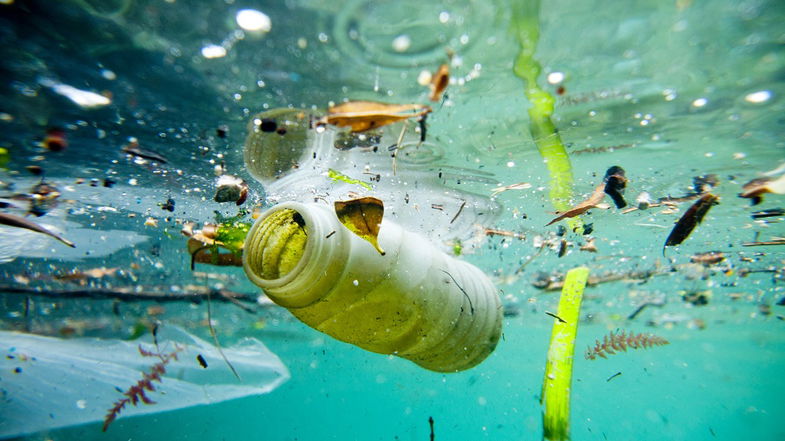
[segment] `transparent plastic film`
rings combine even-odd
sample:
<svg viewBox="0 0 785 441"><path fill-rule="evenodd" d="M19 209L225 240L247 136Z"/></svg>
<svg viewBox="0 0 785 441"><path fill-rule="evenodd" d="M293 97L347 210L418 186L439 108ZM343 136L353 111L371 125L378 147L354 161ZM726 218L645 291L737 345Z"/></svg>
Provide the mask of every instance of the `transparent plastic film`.
<svg viewBox="0 0 785 441"><path fill-rule="evenodd" d="M446 255L418 234L406 231L393 222L383 220L378 240L386 252L383 256L369 243L346 229L330 206L290 202L273 207L262 215L251 229L246 240L244 256L244 268L250 280L262 288L273 301L288 308L292 314L308 325L335 338L377 353L398 355L432 371L453 372L468 369L483 361L494 349L501 334L502 312L500 300L491 281L476 267ZM297 260L290 270L276 278L269 277L288 257ZM304 242L296 239L303 231L307 237Z"/></svg>
<svg viewBox="0 0 785 441"><path fill-rule="evenodd" d="M422 136L422 130L416 121L397 122L384 127L357 133L327 125L316 125L321 115L310 109L274 109L256 115L250 120L244 151L245 168L263 186L266 201L271 204L289 201L312 202L317 198L329 203L347 198L351 192L377 197L385 202L386 216L410 230L422 234L447 249L446 243L457 239L465 242L473 239L479 225L494 222L502 208L487 196L473 192L481 185L494 185L498 183L492 175L480 170L453 166L448 161L450 146L441 141L447 137Z"/></svg>

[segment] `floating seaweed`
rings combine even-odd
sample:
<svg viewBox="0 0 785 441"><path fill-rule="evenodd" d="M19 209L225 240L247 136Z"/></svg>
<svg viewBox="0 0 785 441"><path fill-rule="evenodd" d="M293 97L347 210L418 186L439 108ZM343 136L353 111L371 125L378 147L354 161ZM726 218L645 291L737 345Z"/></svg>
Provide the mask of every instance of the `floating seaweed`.
<svg viewBox="0 0 785 441"><path fill-rule="evenodd" d="M619 332L612 331L601 340L596 340L594 347L589 346L585 353L586 360L593 360L598 357L607 358L607 355L612 355L618 352L626 352L627 348L638 349L669 344L667 340L653 334L633 333L628 334L623 330Z"/></svg>
<svg viewBox="0 0 785 441"><path fill-rule="evenodd" d="M679 245L685 240L697 225L699 225L712 206L719 203L719 197L711 193L706 193L687 210L674 227L666 240L664 247Z"/></svg>
<svg viewBox="0 0 785 441"><path fill-rule="evenodd" d="M129 403L135 406L140 402L150 405L156 403L147 396L146 391L152 392L156 390L153 384L154 381L162 382L162 377L166 372L166 366L173 360L178 360L178 353L185 349L181 346L176 346L172 352L165 354L149 351L139 345L138 350L143 357L154 357L159 358L158 362L151 366L149 372L143 372L143 377L135 384L123 393L124 397L115 402L113 406L107 411L102 429L105 433L109 426L118 416L124 407Z"/></svg>

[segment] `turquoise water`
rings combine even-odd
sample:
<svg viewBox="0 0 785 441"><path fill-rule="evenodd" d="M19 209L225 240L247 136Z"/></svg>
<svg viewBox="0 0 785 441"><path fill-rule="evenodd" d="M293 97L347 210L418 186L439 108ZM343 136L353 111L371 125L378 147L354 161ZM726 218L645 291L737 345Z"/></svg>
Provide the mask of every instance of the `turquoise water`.
<svg viewBox="0 0 785 441"><path fill-rule="evenodd" d="M86 390L60 403L61 416L31 414L26 422L6 417L20 401L11 385L31 385L28 366L6 356L0 376L0 428L13 427L23 440L111 439L428 440L433 426L435 440L542 439L542 407L539 402L551 329L560 291L543 289L543 281L583 264L595 275L621 278L587 287L578 331L572 389L571 435L574 440L782 439L783 382L783 255L779 246L747 247L743 243L783 237L782 215L754 221L752 211L784 207L783 195L767 194L757 207L738 197L743 184L783 164L785 6L778 1L550 2L539 7L537 59L544 69L538 83L557 98L553 120L570 155L576 203L589 195L611 165L623 166L629 179L625 195L631 205L644 190L654 199L690 194L694 177L714 174L720 183L711 190L722 199L682 245L662 251L668 232L693 201L632 212L595 209L581 218L595 229L589 236L566 231L567 253L559 258L558 224L545 227L552 217L548 172L530 134L522 83L511 71L520 46L510 32L508 1L371 2L108 1L0 2L0 149L3 212L24 215L31 202L10 196L28 193L42 179L25 167L38 166L62 195L43 217L29 217L77 243L72 249L48 237L0 225L1 329L73 339L92 337L123 341L146 333L152 323L180 327L209 341L206 302L113 301L120 291L137 289L167 295L223 289L249 296L252 313L213 297L211 316L222 345L228 349L247 336L263 342L287 368L291 378L267 393L163 412L148 404L146 415L120 417L102 434L100 420L67 422L63 416L86 408L108 409L121 393ZM443 191L479 198L461 216L485 227L522 233L526 240L485 236L464 242L462 257L485 271L500 290L505 312L503 339L489 359L469 371L447 374L431 373L405 360L363 351L306 327L281 308L256 298L259 292L239 269L198 264L193 273L181 223L214 221L214 211L236 215L235 205L214 203L216 164L245 179L251 188L246 206L268 204L274 192L254 181L244 169L243 150L247 123L256 112L282 107L325 109L329 103L360 99L400 103L426 103L428 90L417 77L448 62L447 47L454 53L447 96L428 118L428 144L397 161L400 173L422 173L422 222L447 222L458 206ZM671 344L587 361L582 350L613 329L656 333ZM271 19L269 32L242 31L236 13L245 7L264 12ZM69 145L60 152L40 147L52 127L62 128ZM726 260L710 267L689 262L692 254L720 250ZM124 154L132 136L142 148L166 158L166 163ZM204 381L208 384L230 374L220 361L211 361ZM532 187L490 196L495 187L523 182ZM84 365L87 378L101 377L102 364ZM112 383L123 390L140 378L135 374ZM706 295L707 304L685 301L684 294ZM96 268L115 269L96 276L73 275ZM593 237L597 253L578 249ZM447 214L431 213L430 203L443 204ZM433 241L448 250L454 245L441 236ZM400 196L380 181L375 190ZM162 210L168 198L175 201L174 212ZM149 394L162 405L168 396ZM654 303L629 318L645 302Z"/></svg>

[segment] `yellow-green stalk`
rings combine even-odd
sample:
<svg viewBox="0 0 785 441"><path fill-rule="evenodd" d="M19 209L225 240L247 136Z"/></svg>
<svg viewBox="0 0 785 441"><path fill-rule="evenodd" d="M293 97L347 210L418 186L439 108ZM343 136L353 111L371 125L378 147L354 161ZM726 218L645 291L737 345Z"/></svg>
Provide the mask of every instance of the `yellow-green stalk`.
<svg viewBox="0 0 785 441"><path fill-rule="evenodd" d="M565 211L571 208L570 203L573 192L573 177L568 154L557 130L551 119L553 113L555 100L551 94L539 86L537 80L541 72L541 66L534 57L539 37L539 18L540 0L514 0L512 4L512 30L519 42L521 48L513 68L515 75L524 80L524 93L531 105L528 111L530 133L548 169L550 177L550 189L549 194L553 207L558 211ZM568 225L575 232L582 233L583 225L581 218L568 218Z"/></svg>
<svg viewBox="0 0 785 441"><path fill-rule="evenodd" d="M543 434L544 438L551 441L569 440L570 395L575 342L583 293L589 274L589 269L585 267L579 267L571 270L567 273L560 299L557 314L558 318L554 323L547 358L541 401L544 407L543 420L544 429Z"/></svg>

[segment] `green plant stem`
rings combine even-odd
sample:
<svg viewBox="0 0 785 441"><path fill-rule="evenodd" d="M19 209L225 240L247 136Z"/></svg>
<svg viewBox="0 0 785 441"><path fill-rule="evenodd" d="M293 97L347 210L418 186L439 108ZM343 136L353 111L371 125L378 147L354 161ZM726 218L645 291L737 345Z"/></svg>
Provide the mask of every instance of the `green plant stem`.
<svg viewBox="0 0 785 441"><path fill-rule="evenodd" d="M512 0L512 30L521 46L513 68L514 74L524 81L524 93L531 105L528 110L529 118L529 131L548 169L550 177L549 197L554 208L558 211L569 210L573 192L573 177L569 156L557 130L551 119L553 113L555 100L551 94L540 87L537 81L542 69L539 63L534 57L539 37L539 18L540 0ZM576 217L567 220L570 229L581 234L584 226L581 219Z"/></svg>
<svg viewBox="0 0 785 441"><path fill-rule="evenodd" d="M541 401L544 406L543 421L543 438L553 441L563 441L569 439L570 394L575 342L582 298L589 274L589 269L585 267L579 267L571 270L567 273L563 289L560 297L557 315L559 319L554 322L547 358Z"/></svg>

